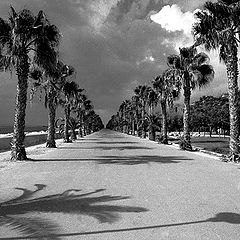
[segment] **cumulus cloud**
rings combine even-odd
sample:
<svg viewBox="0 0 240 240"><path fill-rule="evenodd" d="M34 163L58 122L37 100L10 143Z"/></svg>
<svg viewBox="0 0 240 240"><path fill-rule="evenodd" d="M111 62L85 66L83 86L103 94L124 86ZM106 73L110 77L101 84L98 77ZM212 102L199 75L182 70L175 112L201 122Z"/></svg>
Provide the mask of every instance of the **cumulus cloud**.
<svg viewBox="0 0 240 240"><path fill-rule="evenodd" d="M194 18L194 14L191 12L182 12L181 8L177 5L175 4L171 6L169 5L165 6L157 13L151 16L151 20L159 24L165 29L170 32L181 31L182 31L186 34L190 34L191 33L191 29L195 19Z"/></svg>
<svg viewBox="0 0 240 240"><path fill-rule="evenodd" d="M191 32L193 23L195 22L194 13L199 10L195 9L194 11L188 11L184 12L178 5L174 4L172 5L167 5L162 8L159 12L150 16L150 19L154 22L158 24L169 33L177 33L174 37L174 39L170 39L166 38L162 43L163 44L174 47L175 50L178 51L179 47L184 47L189 46L193 44L193 38Z"/></svg>

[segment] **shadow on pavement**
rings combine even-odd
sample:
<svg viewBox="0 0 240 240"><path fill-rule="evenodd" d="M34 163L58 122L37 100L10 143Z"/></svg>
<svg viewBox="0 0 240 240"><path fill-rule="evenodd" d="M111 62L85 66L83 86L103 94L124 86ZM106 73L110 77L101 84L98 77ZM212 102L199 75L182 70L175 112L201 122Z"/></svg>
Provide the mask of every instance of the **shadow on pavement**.
<svg viewBox="0 0 240 240"><path fill-rule="evenodd" d="M82 140L87 141L99 141L99 138L79 138L75 141L84 141Z"/></svg>
<svg viewBox="0 0 240 240"><path fill-rule="evenodd" d="M103 234L112 233L123 232L136 231L140 231L144 230L161 228L178 226L182 226L196 224L214 222L212 223L222 222L230 224L240 224L240 214L228 212L223 212L215 215L214 217L206 219L207 220L194 221L178 223L167 224L157 225L139 227L129 228L116 229L104 230L87 232L69 233L65 234L49 235L41 236L46 238L44 239L60 239L60 237L68 237L73 236L90 235ZM34 237L19 237L17 238L3 238L7 240L7 239L11 240L16 239L20 240L21 239L34 239Z"/></svg>
<svg viewBox="0 0 240 240"><path fill-rule="evenodd" d="M30 238L41 239L60 239L58 234L61 230L59 226L55 222L41 218L41 215L34 217L34 214L48 213L58 213L71 214L86 215L97 219L101 223L112 223L118 221L120 217L119 213L128 212L134 212L136 213L149 211L146 208L129 206L106 205L105 202L124 200L130 198L127 196L113 196L109 195L91 196L106 190L104 189L98 189L95 191L79 194L83 190L74 189L70 189L59 194L49 195L43 197L33 198L36 193L45 189L47 185L39 184L35 184L36 190L33 191L25 188L15 188L24 192L20 196L8 201L0 203L0 226L6 226L10 229L15 230L19 233L26 235L25 240ZM17 238L3 238L6 239L25 239L23 238L19 237ZM27 214L33 214L30 218Z"/></svg>
<svg viewBox="0 0 240 240"><path fill-rule="evenodd" d="M179 163L180 161L187 160L193 160L188 158L179 156L153 156L147 155L149 156L126 156L123 157L119 156L106 156L102 157L99 161L99 164L112 164L125 165L129 165L146 164L154 162L155 163L167 164L174 163Z"/></svg>
<svg viewBox="0 0 240 240"><path fill-rule="evenodd" d="M63 146L65 147L60 147L57 149L66 149L64 150L73 149L83 149L81 150L87 149L91 149L108 150L141 150L139 149L148 150L153 149L153 148L138 146L113 146L109 147L103 146L96 146L90 147L78 146L80 147L72 146L68 146L70 147Z"/></svg>
<svg viewBox="0 0 240 240"><path fill-rule="evenodd" d="M77 162L77 161L81 162L88 161L95 161L99 163L100 164L109 164L130 165L144 164L153 163L158 163L165 164L176 163L180 163L181 161L185 161L194 160L183 156L166 156L146 155L139 156L98 156L97 158L93 158L71 159L31 159L27 161L40 162L48 161L51 162L57 161L55 162L68 162L72 161Z"/></svg>
<svg viewBox="0 0 240 240"><path fill-rule="evenodd" d="M119 141L113 142L115 141L107 142L101 141L99 142L94 142L97 144L104 144L108 145L113 144L138 144L138 142L133 142L125 141L123 142Z"/></svg>

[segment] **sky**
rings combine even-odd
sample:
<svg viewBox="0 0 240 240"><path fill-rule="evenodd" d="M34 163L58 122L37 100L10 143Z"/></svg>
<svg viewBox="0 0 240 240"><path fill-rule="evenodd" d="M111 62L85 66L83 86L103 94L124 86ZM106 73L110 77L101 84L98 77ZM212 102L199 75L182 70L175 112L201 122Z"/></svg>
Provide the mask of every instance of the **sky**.
<svg viewBox="0 0 240 240"><path fill-rule="evenodd" d="M86 90L88 96L93 102L95 110L106 124L112 115L116 113L122 101L129 98L133 95L133 89L140 84L149 84L153 79L167 68L166 61L167 56L178 53L179 47L190 46L193 42L191 31L191 26L194 21L194 12L202 8L203 0L76 0L0 0L0 16L4 19L8 18L10 3L17 11L26 8L37 14L39 10L43 10L52 24L58 26L62 35L60 47L60 56L63 62L73 66L77 73L75 81ZM16 77L7 73L0 73L0 124L13 125L16 86ZM218 52L208 53L215 71L215 78L209 86L193 93L193 100L203 95L217 95L227 91L227 84L225 66L219 63ZM37 99L27 105L26 125L47 125L47 112L42 102ZM198 51L205 51L199 47Z"/></svg>

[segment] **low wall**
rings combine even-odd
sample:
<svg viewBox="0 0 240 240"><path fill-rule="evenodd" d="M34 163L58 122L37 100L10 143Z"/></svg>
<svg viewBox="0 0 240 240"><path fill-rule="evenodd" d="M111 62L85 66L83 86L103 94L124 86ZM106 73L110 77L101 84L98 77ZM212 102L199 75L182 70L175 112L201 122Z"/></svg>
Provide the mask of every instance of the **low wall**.
<svg viewBox="0 0 240 240"><path fill-rule="evenodd" d="M47 136L47 134L36 134L32 135L27 135L25 138L25 147L41 144L46 142ZM12 137L7 137L5 138L0 138L0 152L6 151L11 149L11 143ZM56 134L56 139L59 139L60 137L60 135L58 134Z"/></svg>

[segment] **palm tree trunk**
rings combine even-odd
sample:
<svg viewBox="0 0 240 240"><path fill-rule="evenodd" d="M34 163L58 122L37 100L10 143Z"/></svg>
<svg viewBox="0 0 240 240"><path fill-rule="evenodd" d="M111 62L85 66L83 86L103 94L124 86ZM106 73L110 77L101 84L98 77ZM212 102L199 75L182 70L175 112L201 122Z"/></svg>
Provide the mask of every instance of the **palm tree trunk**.
<svg viewBox="0 0 240 240"><path fill-rule="evenodd" d="M191 92L189 76L185 76L185 86L183 87L184 101L184 106L183 123L183 137L185 144L184 150L192 150L190 132L190 102Z"/></svg>
<svg viewBox="0 0 240 240"><path fill-rule="evenodd" d="M56 111L56 107L54 104L55 91L51 85L50 88L48 98L48 132L46 146L48 148L56 148L55 135L55 123Z"/></svg>
<svg viewBox="0 0 240 240"><path fill-rule="evenodd" d="M168 144L167 128L167 113L166 100L162 100L161 102L160 100L160 103L162 114L162 140L161 142L164 144Z"/></svg>
<svg viewBox="0 0 240 240"><path fill-rule="evenodd" d="M229 56L229 60L226 64L228 80L228 84L229 104L230 124L230 140L229 144L230 152L232 158L231 160L235 161L236 155L240 154L239 153L239 126L238 105L238 67L237 63L238 59L237 60L237 55L231 54L234 56Z"/></svg>
<svg viewBox="0 0 240 240"><path fill-rule="evenodd" d="M11 151L11 160L26 160L27 158L24 144L25 132L24 134L25 126L25 120L26 110L27 100L28 78L29 68L28 57L26 52L22 52L21 56L20 54L20 59L17 66L17 75L18 79L16 97L15 116L14 120L14 124L12 144Z"/></svg>
<svg viewBox="0 0 240 240"><path fill-rule="evenodd" d="M154 141L155 141L156 137L156 133L154 127L153 128L152 124L150 124L149 129L149 140Z"/></svg>
<svg viewBox="0 0 240 240"><path fill-rule="evenodd" d="M82 138L83 137L82 126L83 125L79 126L79 129L78 134L79 138Z"/></svg>
<svg viewBox="0 0 240 240"><path fill-rule="evenodd" d="M80 125L79 126L78 137L81 138L83 137L83 129L82 131L83 125L83 115L81 111L80 113L79 119Z"/></svg>
<svg viewBox="0 0 240 240"><path fill-rule="evenodd" d="M68 143L70 142L69 137L69 125L70 109L68 104L67 104L64 109L65 116L64 127L64 142Z"/></svg>
<svg viewBox="0 0 240 240"><path fill-rule="evenodd" d="M138 136L139 129L139 125L138 114L138 110L136 109L135 113L136 125L136 130Z"/></svg>
<svg viewBox="0 0 240 240"><path fill-rule="evenodd" d="M77 138L76 132L74 128L72 128L72 133L71 138L72 140L76 140Z"/></svg>
<svg viewBox="0 0 240 240"><path fill-rule="evenodd" d="M132 123L132 135L135 136L135 122L133 118Z"/></svg>
<svg viewBox="0 0 240 240"><path fill-rule="evenodd" d="M146 113L146 104L144 100L143 104L142 117L142 137L145 138L146 138L146 133L145 120L144 120Z"/></svg>

